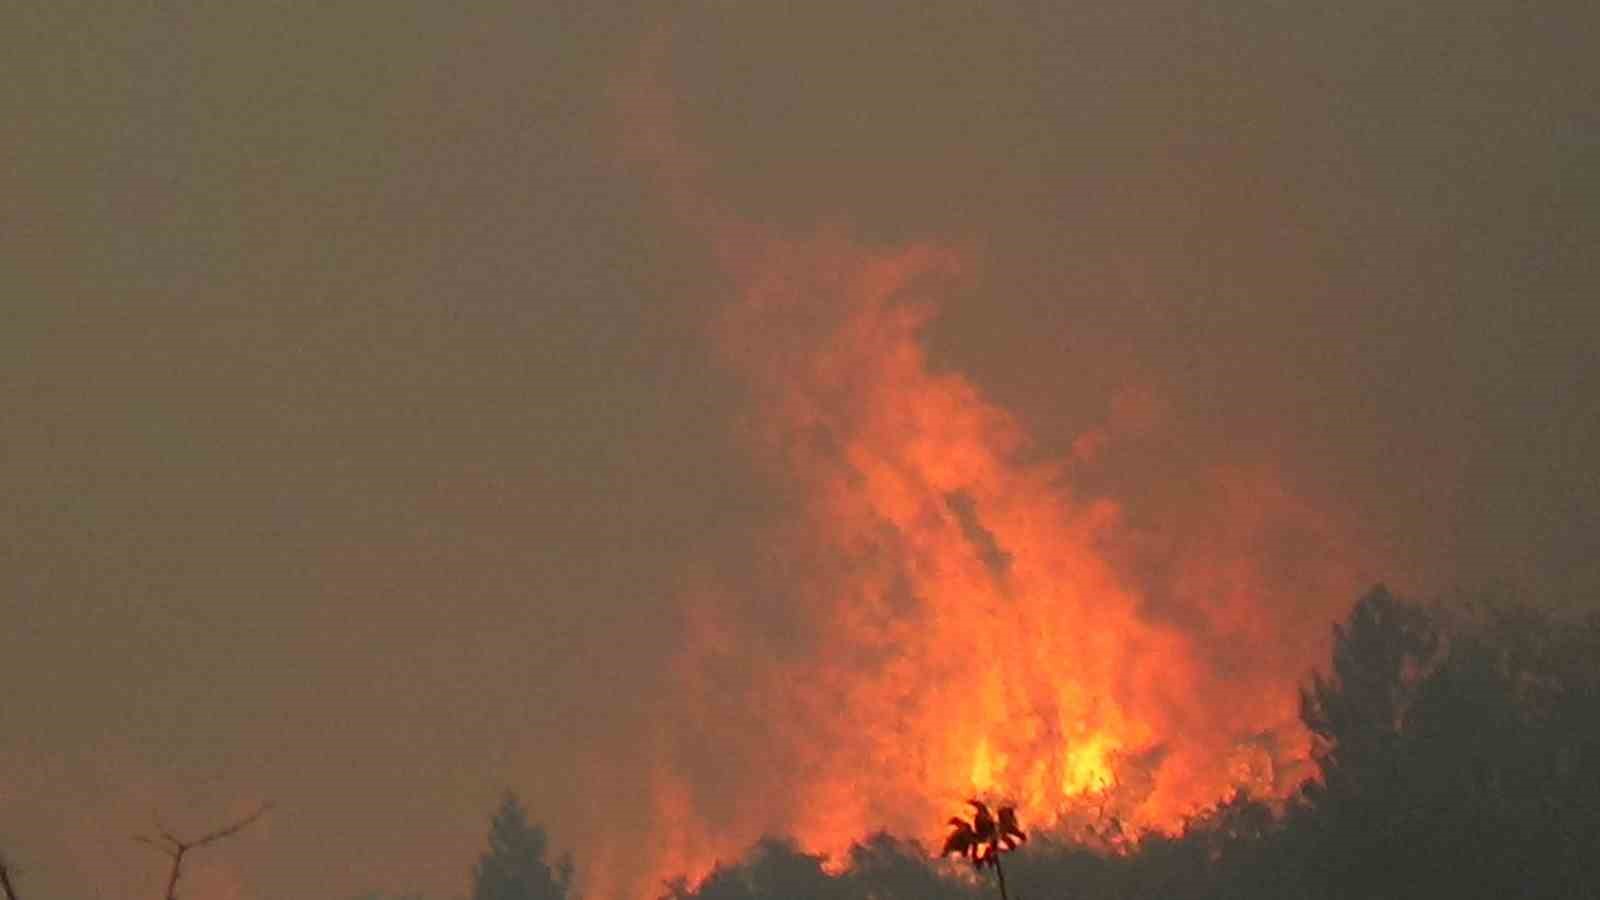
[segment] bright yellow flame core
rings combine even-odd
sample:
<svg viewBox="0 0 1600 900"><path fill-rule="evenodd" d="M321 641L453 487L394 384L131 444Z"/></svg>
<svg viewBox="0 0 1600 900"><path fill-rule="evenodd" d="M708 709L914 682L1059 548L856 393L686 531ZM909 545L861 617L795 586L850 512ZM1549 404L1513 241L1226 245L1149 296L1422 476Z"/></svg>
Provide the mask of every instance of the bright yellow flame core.
<svg viewBox="0 0 1600 900"><path fill-rule="evenodd" d="M1070 798L1104 790L1111 786L1114 777L1110 765L1109 754L1115 750L1115 741L1106 735L1099 734L1067 752L1066 775L1062 785L1062 792Z"/></svg>
<svg viewBox="0 0 1600 900"><path fill-rule="evenodd" d="M980 792L989 791L995 786L994 775L994 767L987 739L980 738L973 758L971 779L974 790Z"/></svg>

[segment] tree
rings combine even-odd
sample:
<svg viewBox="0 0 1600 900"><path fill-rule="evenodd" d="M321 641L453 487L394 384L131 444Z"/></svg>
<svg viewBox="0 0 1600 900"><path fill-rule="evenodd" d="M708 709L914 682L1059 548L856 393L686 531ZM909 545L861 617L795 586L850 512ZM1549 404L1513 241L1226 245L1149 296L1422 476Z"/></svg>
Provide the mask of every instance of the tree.
<svg viewBox="0 0 1600 900"><path fill-rule="evenodd" d="M987 866L995 871L1002 900L1007 900L1006 882L1000 854L1013 850L1027 838L1018 824L1014 807L1004 806L999 809L997 818L982 801L975 798L966 802L974 808L974 814L970 822L959 817L953 817L947 820L952 829L939 856L957 855L969 860L976 870Z"/></svg>
<svg viewBox="0 0 1600 900"><path fill-rule="evenodd" d="M1387 791L1396 744L1402 732L1415 685L1432 661L1438 646L1437 630L1421 608L1399 601L1381 584L1371 589L1354 607L1346 624L1335 625L1331 674L1314 673L1310 686L1301 691L1301 717L1315 739L1314 753L1322 776L1322 786L1338 794ZM1325 797L1313 786L1312 799Z"/></svg>
<svg viewBox="0 0 1600 900"><path fill-rule="evenodd" d="M1429 614L1376 588L1357 605L1346 624L1336 628L1332 674L1316 676L1302 695L1302 716L1315 737L1320 779L1305 787L1278 848L1298 860L1316 883L1319 897L1593 897L1600 876L1600 670L1600 623L1572 621L1528 605L1501 603Z"/></svg>
<svg viewBox="0 0 1600 900"><path fill-rule="evenodd" d="M565 900L572 889L573 865L569 855L564 855L552 866L546 859L549 839L541 826L529 823L524 807L513 792L507 790L491 822L489 833L489 848L480 858L474 870L472 900Z"/></svg>

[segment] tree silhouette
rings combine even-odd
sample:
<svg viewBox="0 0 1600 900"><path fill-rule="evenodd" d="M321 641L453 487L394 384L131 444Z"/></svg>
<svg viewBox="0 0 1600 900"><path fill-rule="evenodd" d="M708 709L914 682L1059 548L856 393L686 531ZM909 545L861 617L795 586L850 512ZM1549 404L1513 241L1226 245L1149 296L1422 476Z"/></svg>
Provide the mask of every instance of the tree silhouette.
<svg viewBox="0 0 1600 900"><path fill-rule="evenodd" d="M942 849L941 856L958 855L970 861L975 869L991 868L995 870L1002 900L1008 900L1004 871L1001 861L1001 854L1012 850L1028 838L1018 825L1014 808L1010 806L1000 807L997 818L981 800L971 799L966 802L975 809L971 822L955 817L947 820L952 830Z"/></svg>
<svg viewBox="0 0 1600 900"><path fill-rule="evenodd" d="M566 900L572 887L573 867L570 856L564 855L552 866L546 859L548 839L542 827L529 823L524 807L514 792L506 791L491 822L488 849L481 857L474 870L471 900Z"/></svg>
<svg viewBox="0 0 1600 900"><path fill-rule="evenodd" d="M1332 675L1316 677L1302 696L1302 715L1315 737L1320 778L1304 788L1279 841L1284 857L1296 860L1323 896L1404 897L1597 896L1600 867L1600 623L1564 620L1530 606L1499 603L1431 612L1400 602L1379 587L1367 595L1335 633Z"/></svg>
<svg viewBox="0 0 1600 900"><path fill-rule="evenodd" d="M1314 673L1310 686L1301 692L1301 717L1316 741L1314 751L1324 784L1335 789L1357 789L1356 781L1382 779L1403 727L1411 691L1439 645L1437 631L1421 609L1398 600L1381 584L1372 589L1357 603L1345 625L1335 625L1331 675ZM1363 786L1382 791L1389 786L1381 780Z"/></svg>

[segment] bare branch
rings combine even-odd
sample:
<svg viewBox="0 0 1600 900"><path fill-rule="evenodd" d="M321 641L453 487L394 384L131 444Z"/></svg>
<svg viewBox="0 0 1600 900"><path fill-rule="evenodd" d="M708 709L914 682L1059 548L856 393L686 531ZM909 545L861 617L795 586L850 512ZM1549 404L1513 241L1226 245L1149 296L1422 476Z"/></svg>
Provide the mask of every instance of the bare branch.
<svg viewBox="0 0 1600 900"><path fill-rule="evenodd" d="M271 802L262 804L254 813L232 824L218 829L189 843L185 849L198 848L233 835L239 832L265 815L272 808Z"/></svg>
<svg viewBox="0 0 1600 900"><path fill-rule="evenodd" d="M171 845L146 835L134 835L133 840L146 844L167 855L171 856L176 852Z"/></svg>
<svg viewBox="0 0 1600 900"><path fill-rule="evenodd" d="M136 835L133 839L149 845L166 854L173 860L164 894L164 900L176 900L176 886L181 876L181 868L184 856L188 851L208 845L238 833L265 815L272 807L272 803L264 803L253 813L230 824L217 829L191 841L184 841L160 825L158 817L159 840L146 835ZM13 896L6 900L16 900Z"/></svg>

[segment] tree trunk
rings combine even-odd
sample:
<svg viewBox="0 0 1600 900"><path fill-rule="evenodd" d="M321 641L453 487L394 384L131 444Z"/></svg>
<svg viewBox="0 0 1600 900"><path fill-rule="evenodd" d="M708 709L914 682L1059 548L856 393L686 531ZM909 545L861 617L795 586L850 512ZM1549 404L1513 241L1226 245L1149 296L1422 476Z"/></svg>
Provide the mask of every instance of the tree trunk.
<svg viewBox="0 0 1600 900"><path fill-rule="evenodd" d="M173 862L165 892L165 900L176 900L176 885L180 877L181 867L181 863L183 851L179 851L172 856Z"/></svg>
<svg viewBox="0 0 1600 900"><path fill-rule="evenodd" d="M1002 900L1009 900L1007 892L1005 878L1000 857L996 855L994 861L994 867L997 874L998 883Z"/></svg>

